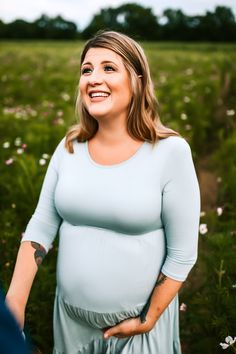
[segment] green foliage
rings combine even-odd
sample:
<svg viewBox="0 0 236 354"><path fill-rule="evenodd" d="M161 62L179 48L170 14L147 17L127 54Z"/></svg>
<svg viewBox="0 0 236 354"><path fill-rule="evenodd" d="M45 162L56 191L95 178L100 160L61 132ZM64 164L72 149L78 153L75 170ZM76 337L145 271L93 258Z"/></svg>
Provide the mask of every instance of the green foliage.
<svg viewBox="0 0 236 354"><path fill-rule="evenodd" d="M221 199L225 198L227 201L227 206L234 206L236 199L236 133L234 130L224 141L222 138L222 143L219 148L215 156L215 165L217 166L223 182L222 184ZM234 219L236 216L234 213Z"/></svg>
<svg viewBox="0 0 236 354"><path fill-rule="evenodd" d="M236 274L235 254L236 242L236 227L235 223L236 209L236 166L235 156L236 146L235 121L236 103L236 58L235 45L170 43L143 43L148 56L155 87L160 104L160 113L163 123L179 131L190 143L198 173L201 173L201 161L207 157L209 168L219 180L217 201L213 208L208 208L200 223L207 225L208 232L200 237L198 262L184 286L179 300L187 304L187 311L180 312L181 332L184 354L221 353L219 345L228 334L234 336L236 332L235 294ZM35 208L50 156L69 126L75 122L74 108L75 94L79 73L79 58L82 42L35 42L9 43L1 44L0 64L0 89L2 93L0 105L0 214L1 241L0 273L1 284L6 292L9 285L22 233ZM44 354L50 353L52 348L52 315L55 286L55 273L57 249L56 241L39 271L29 299L26 322L26 331L28 335ZM221 212L216 210L222 208Z"/></svg>
<svg viewBox="0 0 236 354"><path fill-rule="evenodd" d="M142 39L146 39L148 34L148 40L157 39L158 33L158 29L157 18L153 13L151 8L146 8L137 4L133 3L131 4L126 4L113 8L109 7L101 10L100 13L96 14L89 25L85 28L82 34L83 38L89 38L95 33L102 28L107 28L127 34L136 38Z"/></svg>
<svg viewBox="0 0 236 354"><path fill-rule="evenodd" d="M109 29L123 32L137 39L153 40L180 41L211 41L234 42L236 38L236 24L234 14L230 8L222 6L217 6L213 12L207 11L206 15L189 16L185 14L179 9L166 9L160 17L161 21L153 13L152 8L147 8L139 4L132 3L128 3L117 7L110 7L104 8L98 13L94 15L90 23L82 32L82 38L89 38L101 29ZM164 25L162 22L164 18Z"/></svg>
<svg viewBox="0 0 236 354"><path fill-rule="evenodd" d="M208 11L203 15L198 15L190 16L185 14L179 9L167 9L157 16L153 13L153 9L141 4L137 3L126 3L116 7L106 7L94 14L92 19L88 26L81 31L77 27L75 23L65 20L59 15L54 18L50 18L47 14L43 14L37 19L31 23L21 19L17 19L12 22L7 24L0 21L0 38L5 39L41 39L72 40L82 38L89 38L99 30L104 29L109 29L125 33L137 39L151 40L180 41L213 41L230 42L234 43L236 39L236 23L234 14L231 8L223 6L216 6L213 12Z"/></svg>
<svg viewBox="0 0 236 354"><path fill-rule="evenodd" d="M5 24L0 20L0 38L17 39L66 39L74 39L79 37L79 34L77 32L77 26L73 22L67 21L59 15L54 18L51 18L44 14L42 16L31 23L21 19L17 19L10 23Z"/></svg>
<svg viewBox="0 0 236 354"><path fill-rule="evenodd" d="M189 353L201 354L203 351L212 354L220 353L222 350L218 343L225 341L223 339L230 334L234 335L236 331L236 310L235 306L236 286L236 262L235 253L236 249L235 234L225 232L225 233L215 234L210 233L206 236L200 237L200 249L201 253L197 265L191 275L182 293L181 299L187 304L187 311L181 314L180 320L181 324L183 342L190 348Z"/></svg>

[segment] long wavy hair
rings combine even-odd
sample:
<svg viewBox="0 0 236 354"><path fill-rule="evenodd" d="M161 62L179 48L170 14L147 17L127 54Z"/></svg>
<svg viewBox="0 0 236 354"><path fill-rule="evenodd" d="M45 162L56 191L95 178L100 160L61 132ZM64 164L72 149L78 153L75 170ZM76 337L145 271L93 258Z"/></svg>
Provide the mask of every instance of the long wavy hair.
<svg viewBox="0 0 236 354"><path fill-rule="evenodd" d="M177 132L165 126L161 123L158 111L158 103L155 96L153 83L150 74L150 70L146 56L141 46L135 41L126 35L113 31L100 31L92 38L86 42L81 55L80 66L81 66L87 53L90 48L103 48L111 50L121 56L130 78L132 93L132 98L128 109L127 126L127 130L129 135L136 140L147 141L154 144L160 139L173 135L180 135ZM70 153L74 153L73 146L73 141L75 138L79 142L83 142L92 138L96 133L98 129L98 123L96 119L89 114L81 98L78 84L77 91L75 109L75 113L79 123L70 127L66 133L65 146Z"/></svg>

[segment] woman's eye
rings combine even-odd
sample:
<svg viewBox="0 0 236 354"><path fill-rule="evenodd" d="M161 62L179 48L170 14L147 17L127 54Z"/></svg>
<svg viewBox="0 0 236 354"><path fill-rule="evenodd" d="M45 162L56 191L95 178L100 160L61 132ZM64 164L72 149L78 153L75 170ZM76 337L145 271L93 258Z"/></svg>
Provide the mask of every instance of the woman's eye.
<svg viewBox="0 0 236 354"><path fill-rule="evenodd" d="M104 67L105 71L115 71L115 70L112 66L108 65L107 65Z"/></svg>
<svg viewBox="0 0 236 354"><path fill-rule="evenodd" d="M91 68L84 68L81 70L81 74L91 73L89 72L91 72Z"/></svg>

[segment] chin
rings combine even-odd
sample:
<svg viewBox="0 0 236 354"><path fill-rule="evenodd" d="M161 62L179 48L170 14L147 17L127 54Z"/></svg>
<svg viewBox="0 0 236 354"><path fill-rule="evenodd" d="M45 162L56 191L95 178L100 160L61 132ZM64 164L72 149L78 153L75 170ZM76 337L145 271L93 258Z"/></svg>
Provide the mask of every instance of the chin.
<svg viewBox="0 0 236 354"><path fill-rule="evenodd" d="M90 110L89 113L93 118L97 120L102 119L104 119L110 115L109 112L103 112L99 111L99 112L94 110Z"/></svg>

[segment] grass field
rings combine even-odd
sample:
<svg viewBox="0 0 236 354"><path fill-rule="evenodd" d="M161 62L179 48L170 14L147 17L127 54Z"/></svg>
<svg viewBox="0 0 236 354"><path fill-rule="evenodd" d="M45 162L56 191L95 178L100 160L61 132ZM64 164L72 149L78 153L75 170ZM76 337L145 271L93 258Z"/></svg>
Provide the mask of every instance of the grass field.
<svg viewBox="0 0 236 354"><path fill-rule="evenodd" d="M236 336L236 259L235 255L236 247L236 109L236 45L169 43L142 43L148 56L156 92L160 105L160 113L163 123L179 131L190 143L201 189L202 207L198 261L180 293L181 308L180 313L180 323L183 354L212 354L221 353L222 349L219 344L229 335ZM1 240L0 275L1 285L5 291L9 285L22 233L35 208L50 156L70 125L75 122L74 107L75 96L79 75L79 58L83 42L33 42L0 42L0 155L1 159L0 176ZM32 290L27 308L26 331L34 344L43 354L52 353L52 310L55 286L55 273L57 246L57 240L39 271ZM226 350L236 352L232 345Z"/></svg>

